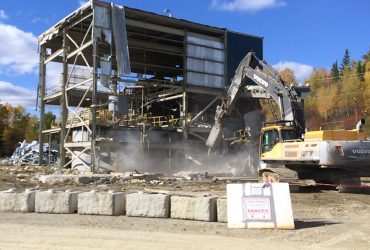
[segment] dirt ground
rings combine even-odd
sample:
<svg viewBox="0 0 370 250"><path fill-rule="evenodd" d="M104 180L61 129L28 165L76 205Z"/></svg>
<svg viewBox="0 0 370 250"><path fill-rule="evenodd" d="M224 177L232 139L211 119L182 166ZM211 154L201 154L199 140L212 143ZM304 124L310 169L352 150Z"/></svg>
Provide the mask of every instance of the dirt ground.
<svg viewBox="0 0 370 250"><path fill-rule="evenodd" d="M144 249L263 249L370 249L370 195L362 194L350 194L338 193L334 190L308 190L303 193L291 193L296 230L266 230L228 229L225 223L191 221L171 219L136 218L123 216L113 217L103 216L71 215L0 213L0 249L107 249L118 248L139 250ZM48 167L42 168L25 167L19 168L0 166L0 191L14 187L20 190L28 187L64 189L86 190L95 189L111 189L128 191L146 188L168 190L205 192L218 195L225 195L226 182L214 180L208 181L194 181L190 182L175 180L140 182L128 182L117 180L109 180L104 183L96 183L81 185L70 183L58 183L52 186L39 183L36 177L40 174L54 171Z"/></svg>

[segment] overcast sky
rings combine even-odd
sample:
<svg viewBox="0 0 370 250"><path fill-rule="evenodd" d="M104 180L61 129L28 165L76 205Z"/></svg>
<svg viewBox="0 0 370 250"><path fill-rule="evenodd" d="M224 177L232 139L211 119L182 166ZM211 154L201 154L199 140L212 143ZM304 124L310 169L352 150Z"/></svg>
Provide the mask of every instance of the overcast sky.
<svg viewBox="0 0 370 250"><path fill-rule="evenodd" d="M264 59L279 69L287 67L293 69L299 81L303 81L311 72L313 68L319 68L323 67L329 69L335 60L341 60L345 49L349 49L351 57L357 60L370 49L370 0L236 0L190 0L184 1L162 0L115 0L114 3L157 13L162 15L164 9L170 9L173 17L180 18L250 34L264 37ZM26 106L29 112L34 109L35 103L38 78L38 66L37 37L43 32L84 3L78 0L25 0L9 1L1 0L0 8L0 99L2 103L9 102L13 104L21 104ZM60 76L56 73L60 68L50 65L48 69L50 81L56 81Z"/></svg>

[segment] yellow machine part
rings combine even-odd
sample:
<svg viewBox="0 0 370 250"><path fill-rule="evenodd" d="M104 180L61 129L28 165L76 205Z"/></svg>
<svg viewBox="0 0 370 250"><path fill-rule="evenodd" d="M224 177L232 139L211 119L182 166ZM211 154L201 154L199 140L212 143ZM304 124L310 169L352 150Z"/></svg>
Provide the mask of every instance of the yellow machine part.
<svg viewBox="0 0 370 250"><path fill-rule="evenodd" d="M272 148L273 149L269 151L261 154L261 160L266 159L282 160L282 143L278 143Z"/></svg>
<svg viewBox="0 0 370 250"><path fill-rule="evenodd" d="M361 140L365 140L368 136L363 133L359 132L356 130L324 130L320 131L310 131L305 133L305 141L330 141L328 140L337 141L341 141L345 140L346 141Z"/></svg>
<svg viewBox="0 0 370 250"><path fill-rule="evenodd" d="M262 128L262 132L263 131L274 129L280 130L282 129L282 126L278 125L268 125L270 126L266 126ZM290 127L283 127L285 129L292 129L292 130L296 128Z"/></svg>

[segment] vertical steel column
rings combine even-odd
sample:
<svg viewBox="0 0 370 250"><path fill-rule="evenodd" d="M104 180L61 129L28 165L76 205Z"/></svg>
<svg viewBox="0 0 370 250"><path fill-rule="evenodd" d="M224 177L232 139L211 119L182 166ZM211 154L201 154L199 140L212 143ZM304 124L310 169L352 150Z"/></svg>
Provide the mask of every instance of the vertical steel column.
<svg viewBox="0 0 370 250"><path fill-rule="evenodd" d="M188 101L187 96L187 92L185 91L183 92L182 103L182 115L183 121L182 119L183 130L183 134L185 139L189 138L188 137L188 130L187 115Z"/></svg>
<svg viewBox="0 0 370 250"><path fill-rule="evenodd" d="M97 72L97 68L98 60L97 55L98 51L96 38L95 33L96 32L95 25L95 12L94 10L95 2L94 0L92 1L93 15L92 38L93 40L93 74L92 93L92 97L91 112L92 116L91 129L92 132L91 137L91 171L94 172L96 171L96 147L95 149L96 143L96 104L97 100L96 96L97 88L97 78L98 80Z"/></svg>
<svg viewBox="0 0 370 250"><path fill-rule="evenodd" d="M46 50L45 45L41 45L40 48L39 70L39 86L40 108L40 112L39 133L39 166L43 165L43 146L44 144L43 131L45 127L45 104L44 99L45 95L46 73L46 66L45 62Z"/></svg>
<svg viewBox="0 0 370 250"><path fill-rule="evenodd" d="M141 91L141 119L143 119L143 118L144 110L143 112L144 106L144 88L142 88Z"/></svg>
<svg viewBox="0 0 370 250"><path fill-rule="evenodd" d="M223 89L227 91L227 86L229 83L227 67L228 67L227 60L228 52L227 45L228 47L227 32L228 32L225 28L224 37L224 78Z"/></svg>
<svg viewBox="0 0 370 250"><path fill-rule="evenodd" d="M186 87L188 83L187 82L187 53L188 41L187 37L188 33L186 29L184 32L183 47L184 52L183 67L183 90L182 107L181 114L182 118L183 134L184 138L187 139L188 137L188 130L186 118L187 110L187 96Z"/></svg>
<svg viewBox="0 0 370 250"><path fill-rule="evenodd" d="M66 136L66 127L68 112L66 104L66 97L67 93L66 89L68 78L68 53L67 28L65 27L63 31L63 47L62 45L63 53L63 74L62 93L60 103L61 101L61 108L60 106L61 116L61 120L60 141L60 168L63 168L65 164L65 160L66 152L64 145Z"/></svg>

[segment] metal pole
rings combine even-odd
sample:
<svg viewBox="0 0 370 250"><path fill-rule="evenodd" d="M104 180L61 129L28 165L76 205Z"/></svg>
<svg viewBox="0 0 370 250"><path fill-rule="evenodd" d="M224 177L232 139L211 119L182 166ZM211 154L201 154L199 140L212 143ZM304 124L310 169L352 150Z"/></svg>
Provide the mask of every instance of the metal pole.
<svg viewBox="0 0 370 250"><path fill-rule="evenodd" d="M169 166L168 165L169 169L169 174L171 173L171 169L172 161L171 163L172 156L172 152L171 148L172 140L170 136L168 139L168 145L169 143L168 148L168 160L169 158L168 162Z"/></svg>
<svg viewBox="0 0 370 250"><path fill-rule="evenodd" d="M188 56L187 58L188 38L188 32L189 31L185 30L183 41L183 51L184 55L183 60L183 81L182 85L183 91L182 108L181 113L182 119L183 135L184 139L188 139L188 131L186 119L187 107L187 99L186 86L188 85L187 78L187 72L188 74L187 65ZM186 145L185 143L185 147L186 149ZM185 153L187 152L186 150Z"/></svg>
<svg viewBox="0 0 370 250"><path fill-rule="evenodd" d="M91 125L93 127L91 128L92 132L91 137L91 171L94 172L96 171L96 148L95 150L96 142L96 104L97 100L96 96L97 86L97 78L98 80L97 71L97 59L98 61L97 55L98 51L97 47L97 43L95 34L96 30L95 23L95 11L93 10L94 14L93 15L93 26L92 30L93 48L93 73L92 94L92 102L91 107L92 121ZM92 6L94 9L95 2L96 1L92 1Z"/></svg>
<svg viewBox="0 0 370 250"><path fill-rule="evenodd" d="M141 95L141 119L143 119L143 115L144 103L144 88L142 88Z"/></svg>
<svg viewBox="0 0 370 250"><path fill-rule="evenodd" d="M50 165L51 161L51 139L52 133L50 133L49 136L49 140L48 155L48 164L50 167L51 163Z"/></svg>
<svg viewBox="0 0 370 250"><path fill-rule="evenodd" d="M66 97L67 93L66 89L68 78L68 55L67 32L67 28L65 27L63 31L63 74L62 93L60 102L61 104L61 109L60 107L61 115L61 120L60 141L60 168L63 168L65 164L65 160L66 152L64 145L66 136L66 127L68 112L66 104Z"/></svg>
<svg viewBox="0 0 370 250"><path fill-rule="evenodd" d="M188 137L187 119L186 114L187 116L187 92L184 91L183 93L182 104L182 118L183 134L185 139L189 138Z"/></svg>
<svg viewBox="0 0 370 250"><path fill-rule="evenodd" d="M40 101L40 112L39 133L39 166L43 165L43 147L44 143L43 132L45 125L45 104L44 100L45 94L45 87L46 73L46 69L45 58L46 50L44 45L43 44L40 48L40 59L39 64L40 62L39 69L39 81Z"/></svg>
<svg viewBox="0 0 370 250"><path fill-rule="evenodd" d="M191 124L200 118L214 103L219 99L221 98L217 96L202 110L191 120L190 124Z"/></svg>

